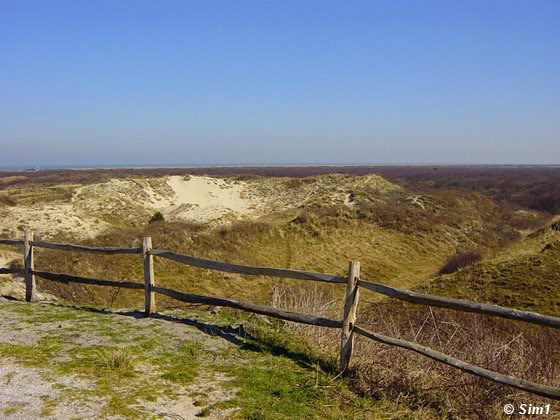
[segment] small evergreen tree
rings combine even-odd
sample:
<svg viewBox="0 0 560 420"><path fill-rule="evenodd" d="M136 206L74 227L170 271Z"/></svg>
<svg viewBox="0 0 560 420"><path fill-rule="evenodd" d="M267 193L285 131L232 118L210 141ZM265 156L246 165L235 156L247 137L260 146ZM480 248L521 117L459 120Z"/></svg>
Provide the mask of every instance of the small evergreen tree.
<svg viewBox="0 0 560 420"><path fill-rule="evenodd" d="M165 218L163 214L161 212L157 211L151 217L148 223L163 222L165 222Z"/></svg>

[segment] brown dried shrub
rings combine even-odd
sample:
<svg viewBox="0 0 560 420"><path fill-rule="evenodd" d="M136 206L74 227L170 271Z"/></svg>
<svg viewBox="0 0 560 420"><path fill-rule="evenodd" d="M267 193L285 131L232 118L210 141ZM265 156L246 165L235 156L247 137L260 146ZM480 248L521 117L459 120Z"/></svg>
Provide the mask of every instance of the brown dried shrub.
<svg viewBox="0 0 560 420"><path fill-rule="evenodd" d="M466 251L464 252L459 252L449 257L439 270L437 274L439 275L446 274L450 274L468 266L475 264L482 259L482 254L478 251Z"/></svg>

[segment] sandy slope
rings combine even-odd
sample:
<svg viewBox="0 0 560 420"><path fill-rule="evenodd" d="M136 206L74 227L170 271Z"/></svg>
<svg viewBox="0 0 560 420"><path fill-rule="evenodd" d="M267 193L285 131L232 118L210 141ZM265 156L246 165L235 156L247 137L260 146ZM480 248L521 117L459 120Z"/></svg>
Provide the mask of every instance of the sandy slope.
<svg viewBox="0 0 560 420"><path fill-rule="evenodd" d="M19 238L24 229L30 229L40 234L45 238L57 235L58 233L69 232L79 237L92 237L110 225L101 220L84 216L80 209L71 204L53 204L51 205L40 205L29 207L14 207L6 209L0 209L0 229L3 237Z"/></svg>
<svg viewBox="0 0 560 420"><path fill-rule="evenodd" d="M162 209L164 214L168 214L178 218L192 220L200 222L206 222L222 218L227 215L235 217L242 217L255 214L256 200L244 194L247 188L244 184L208 177L190 177L187 181L178 175L168 178L168 183L174 192L173 204Z"/></svg>

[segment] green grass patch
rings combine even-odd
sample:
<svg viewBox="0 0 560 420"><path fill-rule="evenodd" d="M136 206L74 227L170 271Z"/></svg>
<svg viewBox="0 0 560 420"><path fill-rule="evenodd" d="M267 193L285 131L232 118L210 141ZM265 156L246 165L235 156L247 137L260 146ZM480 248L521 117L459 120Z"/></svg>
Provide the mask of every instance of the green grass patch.
<svg viewBox="0 0 560 420"><path fill-rule="evenodd" d="M375 413L379 413L388 408L385 403L357 397L349 388L345 381L335 377L335 370L331 362L316 355L302 337L296 335L289 331L279 322L274 322L270 325L262 323L253 324L249 329L248 341L239 351L240 363L215 365L214 370L226 374L232 379L225 384L234 391L235 397L214 405L218 409L239 408L235 418L258 419L327 418L331 419L346 418L375 418Z"/></svg>
<svg viewBox="0 0 560 420"><path fill-rule="evenodd" d="M22 404L15 404L2 410L5 415L13 415L21 411L25 406Z"/></svg>
<svg viewBox="0 0 560 420"><path fill-rule="evenodd" d="M48 397L43 399L43 402L41 408L41 416L44 417L48 417L53 416L56 409L58 405L59 401L57 398L51 399L50 400Z"/></svg>
<svg viewBox="0 0 560 420"><path fill-rule="evenodd" d="M21 322L32 324L40 324L67 321L75 321L87 319L91 319L88 314L75 310L74 308L60 305L44 304L46 305L37 305L14 304L10 305L4 305L3 309L22 316Z"/></svg>
<svg viewBox="0 0 560 420"><path fill-rule="evenodd" d="M230 384L240 390L234 401L242 408L242 415L248 418L276 419L281 418L309 417L312 413L316 412L317 405L322 399L322 393L314 384L313 378L308 377L305 372L292 366L276 366L268 368L252 367L239 368L233 372L235 378Z"/></svg>
<svg viewBox="0 0 560 420"><path fill-rule="evenodd" d="M56 337L47 337L39 340L32 345L25 345L4 343L0 343L0 356L7 358L13 358L24 366L29 367L43 367L50 363L56 356L62 347L62 342Z"/></svg>
<svg viewBox="0 0 560 420"><path fill-rule="evenodd" d="M154 362L159 366L163 373L160 378L182 385L188 385L193 381L197 374L200 363L199 359L202 353L202 345L188 340L183 340L178 348L174 351L167 351L157 358Z"/></svg>

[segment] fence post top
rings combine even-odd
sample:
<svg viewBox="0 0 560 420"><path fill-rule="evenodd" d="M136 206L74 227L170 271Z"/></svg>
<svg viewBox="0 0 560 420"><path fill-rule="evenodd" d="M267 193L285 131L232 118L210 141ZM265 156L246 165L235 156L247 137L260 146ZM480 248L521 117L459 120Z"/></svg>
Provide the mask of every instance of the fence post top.
<svg viewBox="0 0 560 420"><path fill-rule="evenodd" d="M146 248L151 248L152 244L152 240L151 237L148 236L143 238L143 247Z"/></svg>
<svg viewBox="0 0 560 420"><path fill-rule="evenodd" d="M360 268L360 263L359 261L351 260L349 262L349 268L353 268L358 269Z"/></svg>

